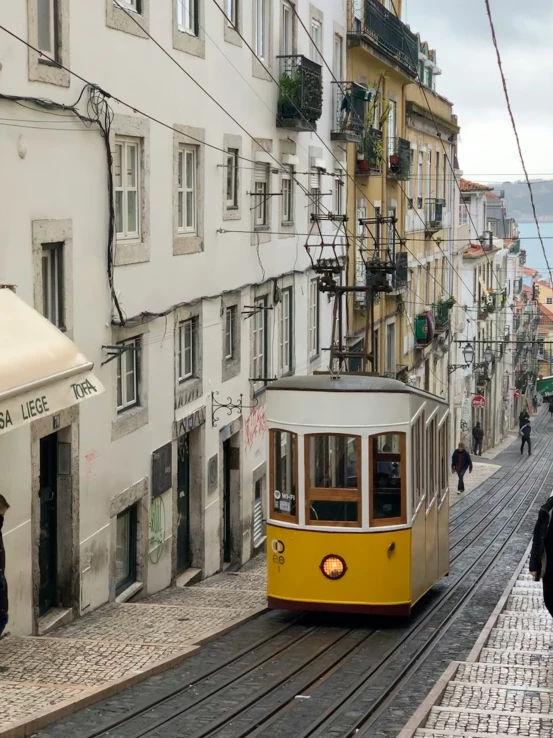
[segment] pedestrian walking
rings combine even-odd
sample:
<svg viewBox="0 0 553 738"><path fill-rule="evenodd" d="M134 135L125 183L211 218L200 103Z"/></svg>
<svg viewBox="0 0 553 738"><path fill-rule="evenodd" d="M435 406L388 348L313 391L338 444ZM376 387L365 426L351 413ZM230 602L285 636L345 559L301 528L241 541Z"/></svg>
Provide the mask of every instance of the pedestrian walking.
<svg viewBox="0 0 553 738"><path fill-rule="evenodd" d="M482 445L484 433L480 423L478 421L472 430L473 444L473 454L481 456L482 454Z"/></svg>
<svg viewBox="0 0 553 738"><path fill-rule="evenodd" d="M519 429L521 429L523 425L527 423L530 419L529 415L527 411L522 411L519 415Z"/></svg>
<svg viewBox="0 0 553 738"><path fill-rule="evenodd" d="M553 417L553 398L551 398L549 404L549 411L552 417Z"/></svg>
<svg viewBox="0 0 553 738"><path fill-rule="evenodd" d="M531 455L531 437L530 439L531 429L530 422L528 422L520 428L520 433L522 437L521 446L521 454L523 454L525 444L529 445L528 446L528 455Z"/></svg>
<svg viewBox="0 0 553 738"><path fill-rule="evenodd" d="M537 413L538 407L538 399L537 395L534 394L533 399L532 397L533 412L536 413Z"/></svg>
<svg viewBox="0 0 553 738"><path fill-rule="evenodd" d="M465 491L464 482L464 476L468 469L470 474L472 473L473 467L471 458L468 452L467 452L463 443L459 443L458 448L453 452L452 459L452 471L458 473L458 494Z"/></svg>
<svg viewBox="0 0 553 738"><path fill-rule="evenodd" d="M6 513L9 508L9 504L3 495L0 494L0 639L8 622L8 588L5 571L6 560L2 534L2 530Z"/></svg>
<svg viewBox="0 0 553 738"><path fill-rule="evenodd" d="M553 617L553 529L551 525L551 520L553 513L553 495L540 509L534 531L529 566L530 572L536 581L542 580L544 604L551 616ZM548 567L548 561L552 562Z"/></svg>

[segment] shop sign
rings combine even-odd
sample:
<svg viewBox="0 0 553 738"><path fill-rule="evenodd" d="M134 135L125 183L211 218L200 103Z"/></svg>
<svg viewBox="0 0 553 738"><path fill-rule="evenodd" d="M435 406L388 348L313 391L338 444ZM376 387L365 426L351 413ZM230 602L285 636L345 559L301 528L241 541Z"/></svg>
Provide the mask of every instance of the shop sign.
<svg viewBox="0 0 553 738"><path fill-rule="evenodd" d="M481 395L477 395L473 397L472 402L472 407L477 408L484 408L486 405L486 398Z"/></svg>
<svg viewBox="0 0 553 738"><path fill-rule="evenodd" d="M206 407L204 406L184 418L173 423L173 438L176 439L205 423L206 417Z"/></svg>

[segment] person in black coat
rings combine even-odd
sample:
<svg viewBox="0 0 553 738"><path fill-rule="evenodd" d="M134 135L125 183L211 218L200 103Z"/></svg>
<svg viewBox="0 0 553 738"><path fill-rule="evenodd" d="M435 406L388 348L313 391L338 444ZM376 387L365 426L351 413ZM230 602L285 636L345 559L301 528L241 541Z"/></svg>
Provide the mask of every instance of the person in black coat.
<svg viewBox="0 0 553 738"><path fill-rule="evenodd" d="M522 437L521 446L521 454L523 454L525 444L528 444L528 455L531 455L531 437L530 439L531 429L530 422L528 422L520 428L520 433Z"/></svg>
<svg viewBox="0 0 553 738"><path fill-rule="evenodd" d="M465 492L464 483L464 475L468 469L471 474L473 467L471 458L468 452L467 452L463 443L459 443L458 449L455 450L452 456L452 471L458 473L458 493Z"/></svg>
<svg viewBox="0 0 553 738"><path fill-rule="evenodd" d="M540 509L537 522L534 529L529 568L531 574L537 582L542 579L544 603L549 613L553 618L553 529L550 524L553 513L553 495Z"/></svg>
<svg viewBox="0 0 553 738"><path fill-rule="evenodd" d="M472 429L473 445L473 454L482 456L482 443L484 434L479 421Z"/></svg>
<svg viewBox="0 0 553 738"><path fill-rule="evenodd" d="M519 415L519 429L529 421L530 417L527 411L522 411Z"/></svg>
<svg viewBox="0 0 553 738"><path fill-rule="evenodd" d="M4 521L4 517L9 507L9 505L4 496L0 494L0 638L8 622L8 587L5 572L5 567L6 561L2 533L2 529Z"/></svg>

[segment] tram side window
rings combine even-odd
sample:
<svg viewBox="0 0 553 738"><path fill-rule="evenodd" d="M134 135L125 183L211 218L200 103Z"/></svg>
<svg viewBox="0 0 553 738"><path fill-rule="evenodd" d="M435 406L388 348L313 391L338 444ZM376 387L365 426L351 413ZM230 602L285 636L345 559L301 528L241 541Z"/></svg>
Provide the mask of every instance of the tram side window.
<svg viewBox="0 0 553 738"><path fill-rule="evenodd" d="M424 496L424 486L423 441L424 415L420 414L411 429L412 437L411 455L412 473L412 489L413 513L415 513L420 503Z"/></svg>
<svg viewBox="0 0 553 738"><path fill-rule="evenodd" d="M288 432L273 430L271 441L271 463L272 471L271 490L272 496L271 505L272 517L285 520L295 520L297 516L297 435Z"/></svg>
<svg viewBox="0 0 553 738"><path fill-rule="evenodd" d="M398 524L405 521L405 472L404 468L405 448L405 433L375 435L370 438L370 462L371 484L370 490L371 506L371 524L378 525Z"/></svg>
<svg viewBox="0 0 553 738"><path fill-rule="evenodd" d="M306 437L306 454L308 485L306 517L310 525L360 525L361 512L360 483L360 438L342 435L314 435Z"/></svg>
<svg viewBox="0 0 553 738"><path fill-rule="evenodd" d="M440 474L439 497L440 502L444 499L448 485L448 470L449 466L448 462L449 460L448 447L448 437L446 424L444 423L440 429L439 434L440 434L439 443L440 465Z"/></svg>

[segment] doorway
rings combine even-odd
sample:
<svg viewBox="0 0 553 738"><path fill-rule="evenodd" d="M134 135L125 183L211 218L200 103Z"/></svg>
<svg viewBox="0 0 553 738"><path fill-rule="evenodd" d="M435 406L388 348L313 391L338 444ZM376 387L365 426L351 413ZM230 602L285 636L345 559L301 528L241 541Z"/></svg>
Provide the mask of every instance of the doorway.
<svg viewBox="0 0 553 738"><path fill-rule="evenodd" d="M178 438L177 485L177 513L178 517L177 530L177 574L181 574L191 566L190 515L190 443L189 434L184 434Z"/></svg>
<svg viewBox="0 0 553 738"><path fill-rule="evenodd" d="M39 593L39 615L43 615L58 604L58 558L57 554L58 542L58 518L57 514L58 496L58 445L57 432L40 439L40 487L39 491L40 509L39 569L40 574Z"/></svg>
<svg viewBox="0 0 553 738"><path fill-rule="evenodd" d="M230 563L232 554L231 523L231 457L232 449L230 439L223 442L223 472L224 476L223 485L223 563Z"/></svg>

